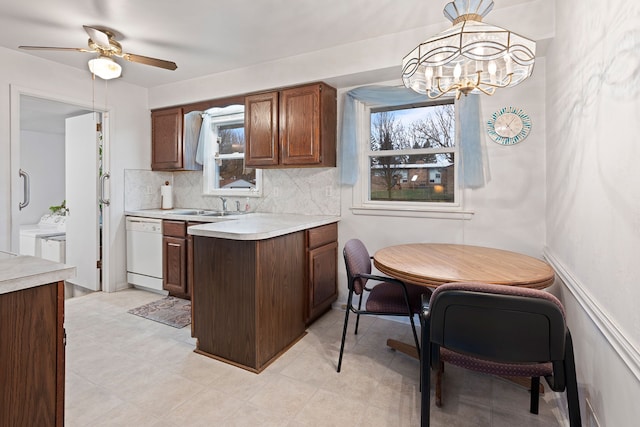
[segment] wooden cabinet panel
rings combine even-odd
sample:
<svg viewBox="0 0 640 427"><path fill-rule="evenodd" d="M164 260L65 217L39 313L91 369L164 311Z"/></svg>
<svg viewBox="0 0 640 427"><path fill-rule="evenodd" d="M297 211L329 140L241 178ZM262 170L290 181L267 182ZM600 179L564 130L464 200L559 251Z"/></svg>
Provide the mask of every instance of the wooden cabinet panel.
<svg viewBox="0 0 640 427"><path fill-rule="evenodd" d="M337 271L338 249L337 240L338 236L337 222L307 230L307 281L308 285L306 298L305 321L307 326L331 308L331 304L336 300L338 295L337 284Z"/></svg>
<svg viewBox="0 0 640 427"><path fill-rule="evenodd" d="M194 236L194 273L196 284L193 295L197 344L196 351L255 372L260 372L302 336L305 329L303 307L305 269L304 254L305 240L303 231L260 241L241 241Z"/></svg>
<svg viewBox="0 0 640 427"><path fill-rule="evenodd" d="M187 279L186 275L187 255L187 246L186 239L177 237L163 236L163 288L173 295L178 296L186 296L187 292Z"/></svg>
<svg viewBox="0 0 640 427"><path fill-rule="evenodd" d="M266 166L273 166L279 164L278 127L278 91L269 93L247 96L245 99L245 162L247 166L257 167Z"/></svg>
<svg viewBox="0 0 640 427"><path fill-rule="evenodd" d="M0 295L0 311L2 318L0 325L0 379L0 401L2 405L0 412L0 426L64 426L64 356L64 282L58 282Z"/></svg>
<svg viewBox="0 0 640 427"><path fill-rule="evenodd" d="M152 159L151 166L152 170L202 170L202 165L195 162L197 147L197 140L184 140L184 109L181 107L154 111L151 112L152 141Z"/></svg>
<svg viewBox="0 0 640 427"><path fill-rule="evenodd" d="M152 112L151 116L152 138L152 162L151 166L152 170L166 170L181 169L183 165L183 112L182 108L175 108Z"/></svg>
<svg viewBox="0 0 640 427"><path fill-rule="evenodd" d="M194 277L194 256L193 235L187 234L186 240L187 240L186 270L187 274L186 293L187 297L191 300L191 336L195 338L195 334L194 309L194 302L192 298L195 282ZM187 229L189 226L203 224L200 222L193 222L189 221L186 225Z"/></svg>
<svg viewBox="0 0 640 427"><path fill-rule="evenodd" d="M322 82L263 94L247 96L245 103L245 140L247 145L245 162L249 166L266 168L273 167L283 168L290 167L332 167L336 165L336 90Z"/></svg>
<svg viewBox="0 0 640 427"><path fill-rule="evenodd" d="M320 86L315 85L285 90L281 91L280 108L280 124L279 133L282 152L281 164L286 165L311 165L321 163L320 116Z"/></svg>
<svg viewBox="0 0 640 427"><path fill-rule="evenodd" d="M329 243L336 242L338 238L337 229L337 223L333 223L327 225L313 228L308 230L308 247L312 249Z"/></svg>
<svg viewBox="0 0 640 427"><path fill-rule="evenodd" d="M168 220L163 220L163 235L166 236L179 237L186 238L187 234L187 226L186 222L182 221Z"/></svg>
<svg viewBox="0 0 640 427"><path fill-rule="evenodd" d="M187 233L187 226L199 223L174 220L163 220L163 289L167 290L170 295L182 298L191 299L192 277L192 263L193 257L190 237Z"/></svg>
<svg viewBox="0 0 640 427"><path fill-rule="evenodd" d="M309 251L309 319L314 319L325 312L330 308L332 302L337 299L337 265L338 247L337 242L331 243Z"/></svg>

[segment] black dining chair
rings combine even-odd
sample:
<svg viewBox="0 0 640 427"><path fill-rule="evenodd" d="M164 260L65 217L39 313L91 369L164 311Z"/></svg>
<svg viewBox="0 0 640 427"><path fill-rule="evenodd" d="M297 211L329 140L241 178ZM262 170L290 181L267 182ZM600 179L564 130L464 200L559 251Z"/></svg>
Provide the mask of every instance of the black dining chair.
<svg viewBox="0 0 640 427"><path fill-rule="evenodd" d="M544 376L551 389L557 392L566 391L570 426L581 426L581 420L572 339L565 321L564 309L559 300L548 292L520 287L469 282L440 285L432 294L429 300L424 297L421 317L423 350L421 354L421 384L430 385L431 370L437 371L436 386L436 406L441 405L441 387L444 362L481 372L499 375L531 378L531 394L530 411L538 414L539 378ZM423 387L421 401L421 426L428 426L430 415L430 386Z"/></svg>
<svg viewBox="0 0 640 427"><path fill-rule="evenodd" d="M348 287L348 296L340 350L337 371L340 372L346 337L349 315L350 311L356 314L355 334L357 335L360 315L405 316L409 318L418 354L420 354L420 347L413 316L421 311L421 295L426 292L430 294L429 290L418 285L408 284L396 279L372 274L371 258L364 244L358 239L351 239L344 245L343 254L347 273ZM367 294L365 309L362 309L363 294ZM374 286L369 285L369 280L379 282ZM358 304L354 306L354 296L358 296Z"/></svg>

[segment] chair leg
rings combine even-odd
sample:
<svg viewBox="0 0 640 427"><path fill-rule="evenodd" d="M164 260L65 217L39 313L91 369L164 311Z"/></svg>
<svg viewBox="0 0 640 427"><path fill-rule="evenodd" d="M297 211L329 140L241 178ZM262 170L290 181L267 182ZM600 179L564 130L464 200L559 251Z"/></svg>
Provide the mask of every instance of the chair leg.
<svg viewBox="0 0 640 427"><path fill-rule="evenodd" d="M421 354L420 359L420 365L421 405L421 427L429 427L430 423L430 400L431 366L429 346L429 335L428 331L429 327L428 321L426 322L421 317L421 334L423 345L423 349L426 348Z"/></svg>
<svg viewBox="0 0 640 427"><path fill-rule="evenodd" d="M530 412L533 414L539 414L539 397L540 381L540 377L531 377L531 386L530 395L531 393L530 402Z"/></svg>
<svg viewBox="0 0 640 427"><path fill-rule="evenodd" d="M348 298L347 306L345 312L345 319L344 323L340 350L338 363L337 368L337 372L339 373L341 369L341 365L342 361L345 342L348 324L348 320L352 298L351 293Z"/></svg>
<svg viewBox="0 0 640 427"><path fill-rule="evenodd" d="M438 368L436 376L436 383L435 387L436 391L436 397L435 401L437 407L442 407L442 379L444 372L444 362L441 361Z"/></svg>
<svg viewBox="0 0 640 427"><path fill-rule="evenodd" d="M418 358L420 358L420 353L421 355L420 348L419 340L418 338L414 321L413 316L412 314L410 317L409 317L412 329L418 355Z"/></svg>
<svg viewBox="0 0 640 427"><path fill-rule="evenodd" d="M354 334L357 335L358 331L358 330L360 315L362 300L362 293L359 297L358 307L358 311L356 315L357 316L356 319L355 330Z"/></svg>
<svg viewBox="0 0 640 427"><path fill-rule="evenodd" d="M573 350L572 339L569 331L567 329L565 340L565 361L564 359L566 382L566 387L570 425L570 427L577 427L582 426L581 419L577 381L574 356Z"/></svg>

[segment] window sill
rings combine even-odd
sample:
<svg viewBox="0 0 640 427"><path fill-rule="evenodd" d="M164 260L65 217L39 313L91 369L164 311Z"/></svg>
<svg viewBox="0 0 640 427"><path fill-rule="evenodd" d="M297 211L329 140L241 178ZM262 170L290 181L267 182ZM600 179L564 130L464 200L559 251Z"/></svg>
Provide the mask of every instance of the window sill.
<svg viewBox="0 0 640 427"><path fill-rule="evenodd" d="M438 219L465 220L470 220L475 212L472 211L465 211L454 208L449 209L445 208L438 209L434 208L414 208L400 207L382 206L378 205L376 206L353 206L350 209L354 215L384 216L401 217L429 218Z"/></svg>

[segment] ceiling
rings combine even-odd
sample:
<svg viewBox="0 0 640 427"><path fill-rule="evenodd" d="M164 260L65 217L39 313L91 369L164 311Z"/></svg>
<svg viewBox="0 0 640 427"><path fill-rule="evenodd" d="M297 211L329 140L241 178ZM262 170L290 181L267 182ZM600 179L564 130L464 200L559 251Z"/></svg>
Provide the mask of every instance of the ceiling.
<svg viewBox="0 0 640 427"><path fill-rule="evenodd" d="M45 0L5 1L0 4L0 46L88 71L87 62L95 54L65 51L26 51L17 49L19 45L28 45L87 48L88 36L81 26L86 25L112 30L126 52L177 62L178 68L175 72L118 59L123 68L121 80L144 87L152 87L240 68L278 59L434 24L447 23L441 11L448 0L189 0ZM530 1L526 0L497 0L496 9Z"/></svg>

